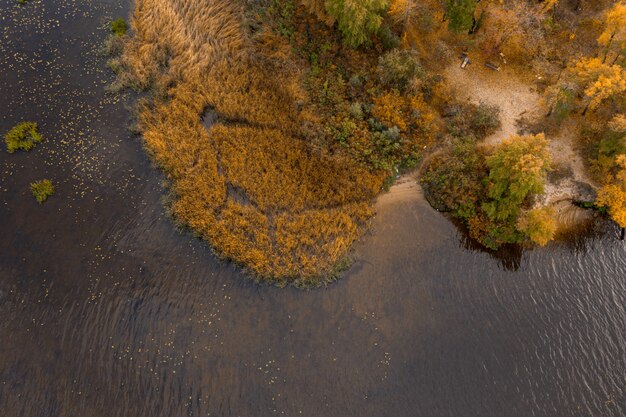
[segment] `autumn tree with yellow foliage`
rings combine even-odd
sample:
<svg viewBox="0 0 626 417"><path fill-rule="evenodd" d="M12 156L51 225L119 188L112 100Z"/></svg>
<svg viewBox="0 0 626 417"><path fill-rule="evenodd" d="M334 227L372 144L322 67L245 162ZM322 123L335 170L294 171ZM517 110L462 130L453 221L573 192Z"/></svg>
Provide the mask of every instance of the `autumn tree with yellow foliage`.
<svg viewBox="0 0 626 417"><path fill-rule="evenodd" d="M621 154L616 157L615 162L617 172L611 180L599 190L596 204L601 207L606 207L611 217L622 229L622 239L624 239L624 230L626 227L626 154Z"/></svg>
<svg viewBox="0 0 626 417"><path fill-rule="evenodd" d="M538 236L543 235L537 231L547 229L546 213L539 212L527 214L519 220L523 207L528 197L543 193L547 172L550 168L551 159L544 134L522 136L514 135L496 147L491 155L485 159L489 172L487 179L487 196L481 206L482 212L469 221L471 234L485 245L494 249L505 243L521 243L527 236L541 244L544 239Z"/></svg>
<svg viewBox="0 0 626 417"><path fill-rule="evenodd" d="M598 58L583 58L570 67L569 71L575 78L578 84L582 89L586 104L582 114L584 115L590 110L595 110L602 104L610 99L615 98L623 100L626 89L626 69L618 65L609 65L604 63Z"/></svg>
<svg viewBox="0 0 626 417"><path fill-rule="evenodd" d="M626 51L626 2L620 1L615 4L606 14L604 25L604 30L598 39L598 44L604 48L602 62L605 63L610 53L616 54L612 62L614 65L618 60Z"/></svg>
<svg viewBox="0 0 626 417"><path fill-rule="evenodd" d="M516 228L527 236L532 242L541 246L544 246L554 239L556 233L557 227L555 219L555 211L553 207L549 206L527 211L520 216L516 224Z"/></svg>

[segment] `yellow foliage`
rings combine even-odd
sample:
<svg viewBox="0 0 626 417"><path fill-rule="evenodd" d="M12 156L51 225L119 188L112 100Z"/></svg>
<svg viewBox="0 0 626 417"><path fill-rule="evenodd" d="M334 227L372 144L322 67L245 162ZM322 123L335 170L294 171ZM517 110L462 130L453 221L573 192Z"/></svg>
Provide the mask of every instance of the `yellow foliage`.
<svg viewBox="0 0 626 417"><path fill-rule="evenodd" d="M491 2L480 2L484 21L479 32L479 45L485 55L494 56L503 53L509 61L524 63L538 54L544 43L543 34L536 23L537 19L532 6L524 2L514 2L506 5L493 1Z"/></svg>
<svg viewBox="0 0 626 417"><path fill-rule="evenodd" d="M626 191L623 186L620 186L616 184L609 184L604 186L599 190L596 202L599 207L607 207L612 219L622 228L626 227Z"/></svg>
<svg viewBox="0 0 626 417"><path fill-rule="evenodd" d="M604 185L598 192L598 197L595 203L601 207L607 207L612 219L622 228L626 227L626 155L620 154L615 159L615 165L617 169L617 173L612 181Z"/></svg>
<svg viewBox="0 0 626 417"><path fill-rule="evenodd" d="M552 240L553 240L556 232L556 223L554 217L555 213L553 208L549 206L531 210L521 215L517 222L516 229L528 236L531 241L541 246L544 246Z"/></svg>
<svg viewBox="0 0 626 417"><path fill-rule="evenodd" d="M236 2L221 0L192 1L186 0L136 0L132 23L134 36L129 41L121 61L139 88L153 88L157 92L139 105L139 125L147 149L169 178L173 197L171 211L175 217L211 243L217 254L242 264L258 277L282 284L293 282L316 284L344 258L372 215L371 202L382 186L382 177L363 168L352 161L314 149L304 138L303 125L316 119L305 111L299 112L295 103L306 98L298 74L290 60L289 49L270 34L262 34L253 42L244 35L242 11ZM207 108L219 115L219 121L206 129L201 119Z"/></svg>
<svg viewBox="0 0 626 417"><path fill-rule="evenodd" d="M372 111L373 115L383 123L389 127L397 126L400 131L405 133L409 132L422 135L421 143L425 145L430 143L432 138L431 134L435 132L438 127L436 123L437 119L436 115L430 106L427 105L421 95L400 95L398 92L394 91L383 95L374 99L374 107Z"/></svg>
<svg viewBox="0 0 626 417"><path fill-rule="evenodd" d="M395 92L392 92L374 99L373 115L389 127L396 126L403 132L407 132L410 116L408 113L407 99Z"/></svg>
<svg viewBox="0 0 626 417"><path fill-rule="evenodd" d="M541 12L544 13L546 13L550 11L557 5L559 0L545 0L542 4L541 8Z"/></svg>
<svg viewBox="0 0 626 417"><path fill-rule="evenodd" d="M625 115L621 115L617 114L619 115L614 116L609 125L610 128L617 132L621 132L626 133L626 117Z"/></svg>
<svg viewBox="0 0 626 417"><path fill-rule="evenodd" d="M584 88L584 94L589 100L589 108L593 110L597 108L603 101L611 97L622 95L626 90L626 70L618 65L609 65L604 63L598 58L584 58L577 62L573 69L575 75Z"/></svg>
<svg viewBox="0 0 626 417"><path fill-rule="evenodd" d="M604 30L597 40L600 45L605 47L605 56L615 44L621 50L626 49L626 2L621 1L618 2L607 12L604 24L606 25Z"/></svg>

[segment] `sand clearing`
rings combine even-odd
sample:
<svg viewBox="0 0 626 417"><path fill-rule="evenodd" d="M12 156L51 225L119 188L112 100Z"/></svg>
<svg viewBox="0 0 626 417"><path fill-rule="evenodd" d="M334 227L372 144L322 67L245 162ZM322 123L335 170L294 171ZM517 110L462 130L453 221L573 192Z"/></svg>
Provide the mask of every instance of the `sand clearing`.
<svg viewBox="0 0 626 417"><path fill-rule="evenodd" d="M483 141L487 145L497 145L510 136L520 133L520 122L522 118L530 123L540 120L547 112L541 96L533 86L521 80L509 69L505 68L501 71L493 71L477 64L462 70L457 64L446 68L445 74L456 96L463 100L497 106L500 110L501 128ZM553 205L558 213L557 219L562 227L567 228L588 217L589 213L571 205L572 200L593 200L596 186L587 173L583 159L576 147L576 126L573 121L563 125L558 135L548 137L550 151L554 166L572 173L567 176L547 183L545 189L545 194L536 200L536 206Z"/></svg>
<svg viewBox="0 0 626 417"><path fill-rule="evenodd" d="M466 69L462 69L456 65L452 65L444 72L455 95L462 100L470 101L477 104L481 102L496 106L500 109L501 129L485 139L486 144L495 145L512 135L518 133L518 120L523 117L529 120L538 119L546 112L541 100L541 96L532 87L518 79L512 71L504 70L498 72L478 66L471 66Z"/></svg>

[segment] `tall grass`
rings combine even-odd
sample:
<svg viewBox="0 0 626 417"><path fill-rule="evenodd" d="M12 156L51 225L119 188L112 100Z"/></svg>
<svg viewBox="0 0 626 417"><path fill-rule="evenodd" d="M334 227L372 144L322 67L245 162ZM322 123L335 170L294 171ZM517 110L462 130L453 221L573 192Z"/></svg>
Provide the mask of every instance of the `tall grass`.
<svg viewBox="0 0 626 417"><path fill-rule="evenodd" d="M299 74L285 50L266 47L272 36L249 39L243 27L243 11L238 2L223 0L136 0L132 19L133 37L128 40L119 62L130 84L151 92L138 104L139 124L147 149L169 178L174 199L171 208L175 217L209 242L218 254L243 265L259 279L283 285L289 283L313 285L321 283L345 257L372 214L370 202L382 186L382 176L372 173L352 160L329 154L311 145L309 127L319 122L315 116L295 104L307 100ZM209 107L217 112L221 120L207 131L201 123L202 113Z"/></svg>

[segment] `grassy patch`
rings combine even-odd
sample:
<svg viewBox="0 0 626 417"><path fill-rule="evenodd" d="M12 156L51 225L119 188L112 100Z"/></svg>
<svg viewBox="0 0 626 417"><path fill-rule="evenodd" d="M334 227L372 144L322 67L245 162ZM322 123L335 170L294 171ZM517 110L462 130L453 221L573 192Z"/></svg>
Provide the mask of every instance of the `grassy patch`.
<svg viewBox="0 0 626 417"><path fill-rule="evenodd" d="M42 137L37 130L37 124L33 122L22 122L12 128L9 132L5 134L5 141L7 150L9 153L13 153L18 150L28 151L34 148L36 144L42 141Z"/></svg>
<svg viewBox="0 0 626 417"><path fill-rule="evenodd" d="M38 202L40 204L44 203L48 198L54 194L55 188L52 182L48 178L40 181L34 182L30 184L31 192Z"/></svg>

